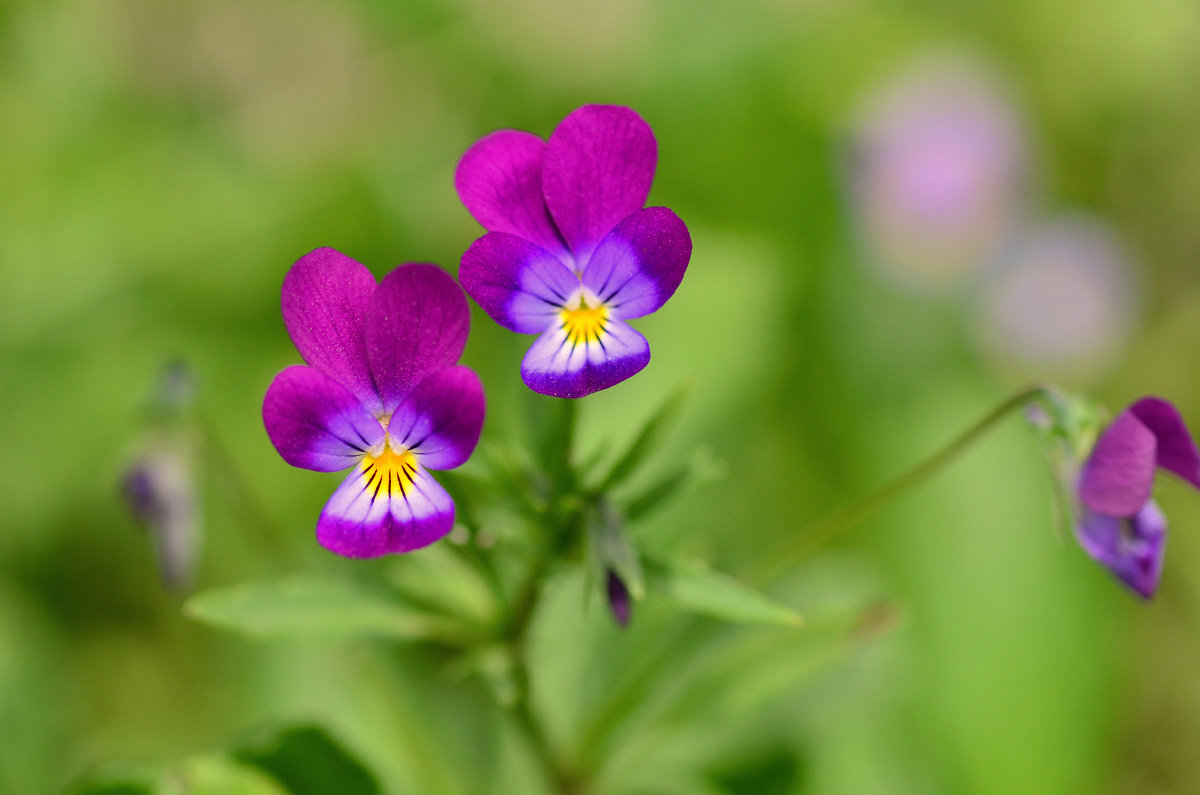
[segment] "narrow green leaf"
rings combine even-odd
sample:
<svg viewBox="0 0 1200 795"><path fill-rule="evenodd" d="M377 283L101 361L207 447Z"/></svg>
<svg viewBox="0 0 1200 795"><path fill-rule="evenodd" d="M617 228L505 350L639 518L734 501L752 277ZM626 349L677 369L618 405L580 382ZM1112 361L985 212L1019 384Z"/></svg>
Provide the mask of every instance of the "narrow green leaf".
<svg viewBox="0 0 1200 795"><path fill-rule="evenodd" d="M672 470L652 483L642 491L624 502L624 515L632 522L644 517L665 504L692 480L692 467L684 466Z"/></svg>
<svg viewBox="0 0 1200 795"><path fill-rule="evenodd" d="M606 493L633 474L665 433L678 415L687 391L687 387L681 387L668 397L656 412L647 420L624 453L619 457L596 488L601 494Z"/></svg>
<svg viewBox="0 0 1200 795"><path fill-rule="evenodd" d="M311 725L298 725L268 732L255 737L234 753L234 759L264 771L283 784L291 795L322 795L335 792L341 795L378 795L380 791L379 783L363 764L320 727Z"/></svg>
<svg viewBox="0 0 1200 795"><path fill-rule="evenodd" d="M623 500L623 514L628 521L634 522L663 506L687 488L693 488L722 480L728 476L728 464L715 458L711 449L704 444L695 449L684 464L667 472L642 490Z"/></svg>
<svg viewBox="0 0 1200 795"><path fill-rule="evenodd" d="M407 555L397 556L388 564L388 577L393 586L409 599L443 613L463 618L476 624L485 624L495 619L498 606L491 589L478 570L464 560L461 553L449 544L444 542Z"/></svg>
<svg viewBox="0 0 1200 795"><path fill-rule="evenodd" d="M689 611L741 624L758 624L798 626L803 623L801 616L790 608L774 600L760 591L726 574L713 570L703 563L672 561L649 566L651 591L661 592Z"/></svg>
<svg viewBox="0 0 1200 795"><path fill-rule="evenodd" d="M363 589L353 583L334 579L301 576L278 581L251 583L205 591L194 596L184 606L185 613L194 619L222 628L258 637L344 640L363 637L376 637L407 640L426 639L454 640L456 625L424 614Z"/></svg>

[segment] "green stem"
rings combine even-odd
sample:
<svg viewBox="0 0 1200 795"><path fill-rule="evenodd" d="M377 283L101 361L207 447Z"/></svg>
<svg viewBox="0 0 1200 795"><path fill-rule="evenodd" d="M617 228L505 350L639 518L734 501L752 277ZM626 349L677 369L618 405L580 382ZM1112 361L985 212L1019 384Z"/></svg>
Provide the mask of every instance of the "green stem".
<svg viewBox="0 0 1200 795"><path fill-rule="evenodd" d="M224 443L214 424L197 410L195 417L204 447L231 490L240 508L240 518L263 553L263 559L273 566L286 569L286 563L294 563L300 560L300 555L291 536L276 522L259 499L232 453Z"/></svg>
<svg viewBox="0 0 1200 795"><path fill-rule="evenodd" d="M752 572L751 578L758 582L774 579L812 552L873 514L897 497L923 482L951 462L1013 411L1036 399L1050 399L1054 393L1050 387L1037 385L1023 389L1006 399L938 451L901 475L878 489L809 525L807 529L790 536L780 547Z"/></svg>
<svg viewBox="0 0 1200 795"><path fill-rule="evenodd" d="M566 552L580 532L583 502L576 494L578 479L572 464L573 443L577 410L572 400L556 408L561 412L559 422L542 441L543 458L550 470L548 474L554 491L547 507L538 515L543 532L538 544L539 550L516 593L509 603L509 611L503 634L511 655L515 693L511 707L514 719L539 760L554 791L563 795L577 795L585 790L585 782L562 758L551 742L545 727L532 707L529 669L526 650L529 630L539 602L545 580L557 556Z"/></svg>

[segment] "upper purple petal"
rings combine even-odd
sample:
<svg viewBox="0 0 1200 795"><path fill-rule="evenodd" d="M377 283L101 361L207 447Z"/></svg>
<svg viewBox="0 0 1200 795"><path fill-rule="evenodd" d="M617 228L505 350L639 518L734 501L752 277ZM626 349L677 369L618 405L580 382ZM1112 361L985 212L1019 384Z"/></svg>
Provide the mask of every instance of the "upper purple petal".
<svg viewBox="0 0 1200 795"><path fill-rule="evenodd" d="M372 375L378 388L385 412L393 411L417 385L432 373L456 363L465 346L469 330L469 308L464 295L454 279L434 264L404 264L384 278L370 298L366 330L367 347Z"/></svg>
<svg viewBox="0 0 1200 795"><path fill-rule="evenodd" d="M524 357L521 366L522 379L534 392L563 398L578 398L613 386L637 373L647 365L650 359L649 345L642 335L621 320L609 319L597 337L572 344L562 326L554 326L537 338Z"/></svg>
<svg viewBox="0 0 1200 795"><path fill-rule="evenodd" d="M655 207L638 211L622 220L599 244L592 255L582 276L582 282L608 306L614 317L635 318L654 312L671 297L682 280L690 258L692 245L686 225L668 208Z"/></svg>
<svg viewBox="0 0 1200 795"><path fill-rule="evenodd" d="M424 469L420 469L404 487L385 492L366 476L361 466L354 469L329 499L318 521L316 533L318 541L323 547L344 557L371 558L387 554L409 552L431 544L447 534L453 527L455 511L451 497Z"/></svg>
<svg viewBox="0 0 1200 795"><path fill-rule="evenodd" d="M455 176L455 185L460 198L473 217L489 231L511 233L531 241L555 253L565 252L565 246L549 214L543 192L543 170L546 142L532 133L512 130L500 130L484 137L471 146L460 159Z"/></svg>
<svg viewBox="0 0 1200 795"><path fill-rule="evenodd" d="M459 278L465 291L500 325L520 333L540 333L556 322L558 312L579 286L579 280L560 260L547 250L518 236L496 232L487 234L475 241L462 257Z"/></svg>
<svg viewBox="0 0 1200 795"><path fill-rule="evenodd" d="M393 446L411 450L415 453L421 466L431 469L452 469L464 463L470 456L479 440L485 413L485 399L482 385L477 375L467 367L456 366L441 370L425 379L393 414L388 427L388 434Z"/></svg>
<svg viewBox="0 0 1200 795"><path fill-rule="evenodd" d="M543 191L551 216L582 267L598 242L624 218L643 207L649 194L657 160L657 145L650 127L635 111L627 107L607 105L586 105L570 113L553 132L547 143L543 176Z"/></svg>
<svg viewBox="0 0 1200 795"><path fill-rule="evenodd" d="M319 471L339 471L354 465L366 450L383 439L383 428L371 412L349 391L327 376L311 367L296 365L287 368L277 375L267 390L263 405L263 420L268 436L285 461L294 466Z"/></svg>
<svg viewBox="0 0 1200 795"><path fill-rule="evenodd" d="M1156 456L1156 439L1150 429L1129 409L1120 414L1100 436L1083 468L1079 483L1079 496L1085 507L1094 512L1117 517L1130 517L1144 506L1151 496Z"/></svg>
<svg viewBox="0 0 1200 795"><path fill-rule="evenodd" d="M369 300L376 286L374 277L366 267L332 248L319 248L303 256L289 269L282 286L282 314L288 333L305 361L344 386L365 403L373 405L378 403L368 364L365 336L365 319Z"/></svg>
<svg viewBox="0 0 1200 795"><path fill-rule="evenodd" d="M1200 453L1177 408L1167 400L1156 397L1143 397L1128 408L1156 437L1157 446L1156 461L1157 465L1177 475L1196 487L1200 489Z"/></svg>
<svg viewBox="0 0 1200 795"><path fill-rule="evenodd" d="M1077 536L1081 545L1090 556L1106 567L1137 594L1149 600L1156 592L1161 575L1167 534L1167 526L1165 517L1154 501L1150 500L1130 518L1119 518L1085 511L1077 528Z"/></svg>

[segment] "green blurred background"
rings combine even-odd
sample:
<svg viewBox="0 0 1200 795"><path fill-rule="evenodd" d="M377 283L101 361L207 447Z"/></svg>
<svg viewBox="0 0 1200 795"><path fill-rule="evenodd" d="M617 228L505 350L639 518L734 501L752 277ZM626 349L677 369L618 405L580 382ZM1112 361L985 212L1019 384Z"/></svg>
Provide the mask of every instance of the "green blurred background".
<svg viewBox="0 0 1200 795"><path fill-rule="evenodd" d="M584 439L624 438L682 380L692 385L681 425L657 459L664 466L699 449L726 472L638 526L647 548L681 548L736 573L806 522L901 471L1030 378L1052 378L1121 406L1143 393L1164 394L1200 423L1200 281L1200 6L1185 0L1021 0L1012 3L746 0L295 2L280 0L7 0L0 14L0 792L51 793L96 764L150 764L223 747L232 738L281 721L319 720L373 767L389 792L533 792L526 754L488 710L486 692L417 648L398 652L405 674L381 673L359 647L259 644L190 622L159 583L152 546L124 512L116 485L145 433L144 400L165 361L182 358L198 373L200 406L229 455L201 465L205 536L195 583L202 588L308 569L353 572L311 542L313 523L337 478L293 470L277 457L260 426L260 398L275 372L299 360L279 320L278 289L287 266L314 246L334 246L382 274L404 260L435 261L450 270L479 230L453 194L453 166L471 141L499 126L549 133L566 112L587 101L630 104L652 124L661 156L651 203L671 206L691 227L696 249L684 284L664 310L640 322L655 359L639 377L583 402ZM807 564L778 591L801 608L854 592L886 595L903 610L901 626L813 671L755 669L754 630L710 629L728 648L743 649L742 682L779 681L770 699L740 698L731 716L685 709L669 722L643 697L647 717L617 731L608 791L652 793L1200 792L1199 500L1176 482L1161 486L1173 530L1160 597L1146 606L1127 594L1054 528L1049 480L1033 437L1015 418L943 474ZM1026 141L1025 219L1085 211L1123 241L1131 285L1092 329L1129 326L1100 362L1021 360L978 329L990 283L976 262L951 285L916 287L874 266L856 216L847 160L866 105L925 56L949 51L999 84ZM562 576L535 628L536 695L558 742L570 749L611 692L679 618L651 595L623 634L596 608L581 617L578 578ZM501 330L476 309L465 361L483 375L490 401L485 440L512 445L529 402L517 366L528 340ZM294 544L274 558L227 476L231 464ZM682 648L661 686L698 665ZM730 689L701 681L692 697L709 702Z"/></svg>

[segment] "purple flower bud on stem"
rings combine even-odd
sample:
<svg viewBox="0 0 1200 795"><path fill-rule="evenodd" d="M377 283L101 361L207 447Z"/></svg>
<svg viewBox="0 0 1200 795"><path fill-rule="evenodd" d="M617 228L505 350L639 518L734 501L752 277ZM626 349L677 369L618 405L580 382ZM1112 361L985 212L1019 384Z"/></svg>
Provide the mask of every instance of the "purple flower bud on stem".
<svg viewBox="0 0 1200 795"><path fill-rule="evenodd" d="M632 598L623 581L612 569L606 569L606 575L607 579L606 586L610 611L618 625L623 628L627 626L631 620L632 606Z"/></svg>

